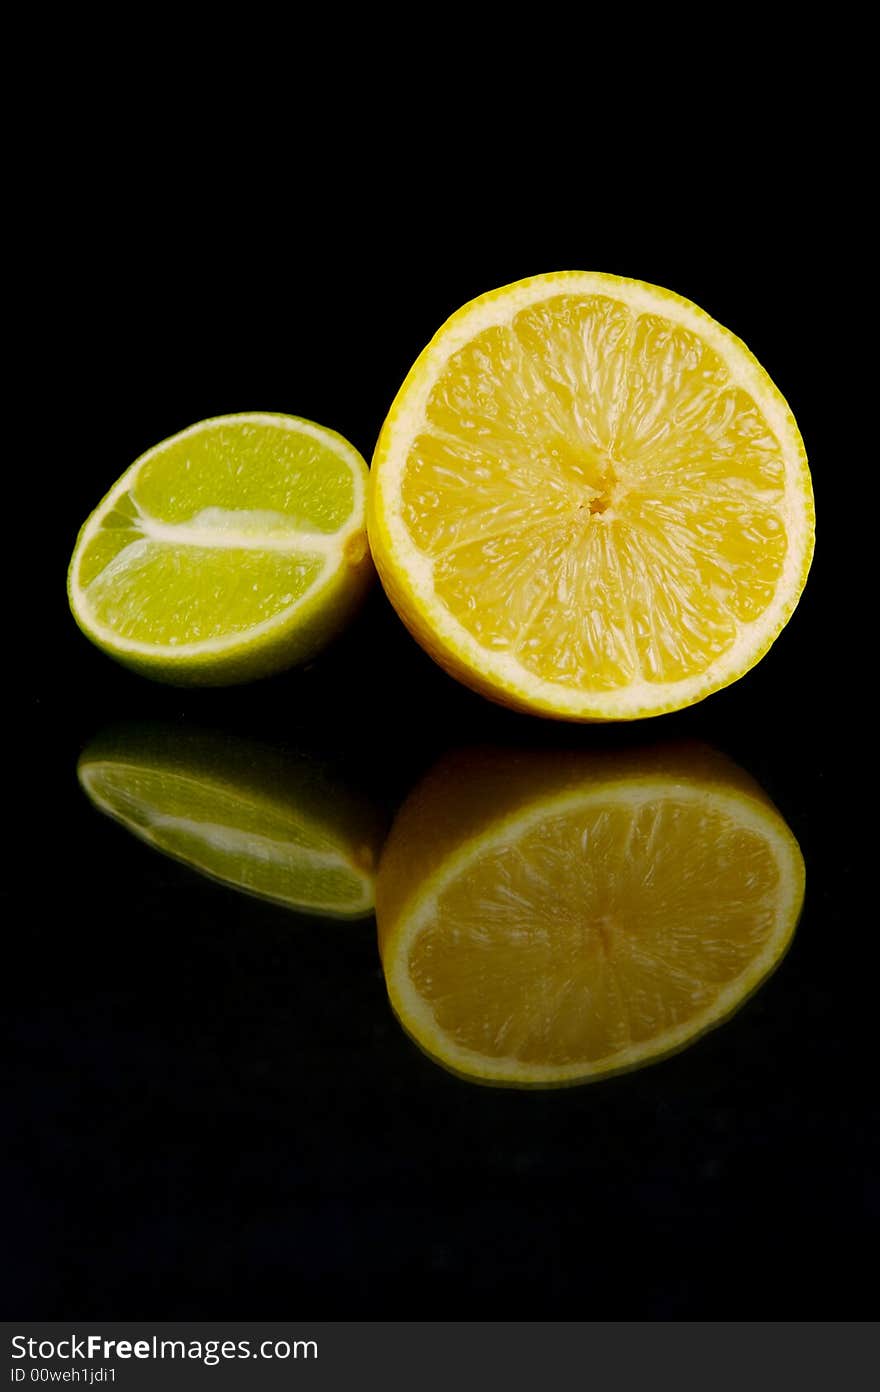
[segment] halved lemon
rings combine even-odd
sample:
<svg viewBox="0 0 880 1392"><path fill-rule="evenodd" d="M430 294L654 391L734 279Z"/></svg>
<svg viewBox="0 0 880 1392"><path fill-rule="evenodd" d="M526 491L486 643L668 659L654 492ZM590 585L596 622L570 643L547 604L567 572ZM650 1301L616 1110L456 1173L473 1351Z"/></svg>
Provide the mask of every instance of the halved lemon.
<svg viewBox="0 0 880 1392"><path fill-rule="evenodd" d="M151 847L224 884L306 914L348 919L368 916L373 910L375 869L382 838L382 820L367 800L320 760L225 735L183 732L158 725L133 725L103 734L84 751L78 763L79 782L92 803Z"/></svg>
<svg viewBox="0 0 880 1392"><path fill-rule="evenodd" d="M339 632L361 601L372 574L365 525L367 466L355 449L337 433L300 418L263 412L224 416L202 421L153 447L131 465L90 516L79 534L69 568L68 591L73 616L85 634L108 654L145 675L176 684L225 684L250 680L308 660Z"/></svg>
<svg viewBox="0 0 880 1392"><path fill-rule="evenodd" d="M380 862L375 896L380 948L390 1002L406 1031L434 1060L462 1076L487 1083L536 1086L583 1082L651 1062L689 1044L734 1011L778 963L794 932L804 893L804 865L796 840L775 808L746 774L712 751L687 749L611 757L506 751L464 752L442 761L412 795L396 818Z"/></svg>
<svg viewBox="0 0 880 1392"><path fill-rule="evenodd" d="M390 599L417 640L448 672L487 696L515 708L573 720L632 719L684 707L739 678L766 652L792 613L806 580L813 549L814 507L804 445L787 402L743 343L698 307L668 290L611 275L575 272L538 276L482 295L449 318L417 360L391 407L372 460L368 522L373 558Z"/></svg>

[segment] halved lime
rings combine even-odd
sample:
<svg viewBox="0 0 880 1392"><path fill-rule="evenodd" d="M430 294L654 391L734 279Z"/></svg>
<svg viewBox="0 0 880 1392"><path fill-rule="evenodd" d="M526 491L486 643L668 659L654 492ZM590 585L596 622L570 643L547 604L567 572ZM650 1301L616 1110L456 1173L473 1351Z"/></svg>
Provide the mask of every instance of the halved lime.
<svg viewBox="0 0 880 1392"><path fill-rule="evenodd" d="M149 449L120 478L82 527L71 560L67 585L71 609L82 631L111 657L155 679L180 684L224 684L249 680L310 659L343 627L359 603L373 573L365 531L366 464L358 452L335 432L297 417L268 413L243 413L202 421Z"/></svg>
<svg viewBox="0 0 880 1392"><path fill-rule="evenodd" d="M93 804L152 847L229 886L312 915L352 919L370 914L374 903L374 870L382 839L382 819L365 798L323 761L226 736L182 733L159 726L131 726L100 737L81 756L78 767L79 782Z"/></svg>

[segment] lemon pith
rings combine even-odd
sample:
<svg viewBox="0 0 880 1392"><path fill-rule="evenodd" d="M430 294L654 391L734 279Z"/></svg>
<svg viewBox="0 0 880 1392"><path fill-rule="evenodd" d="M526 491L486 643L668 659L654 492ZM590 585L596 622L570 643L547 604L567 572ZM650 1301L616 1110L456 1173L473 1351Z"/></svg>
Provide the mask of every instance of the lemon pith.
<svg viewBox="0 0 880 1392"><path fill-rule="evenodd" d="M247 680L308 659L338 631L360 603L372 574L365 527L367 467L359 454L337 433L296 417L260 412L218 417L198 423L151 448L130 466L90 516L79 534L68 572L68 594L75 619L89 638L115 659L157 679L183 683L222 683Z"/></svg>
<svg viewBox="0 0 880 1392"><path fill-rule="evenodd" d="M517 761L491 754L443 761L413 795L396 820L380 863L376 895L381 955L391 1004L405 1029L431 1057L456 1073L482 1081L537 1086L586 1081L666 1057L727 1018L777 965L793 933L803 896L804 869L797 843L771 803L749 779L724 761L686 754L669 761L535 755Z"/></svg>
<svg viewBox="0 0 880 1392"><path fill-rule="evenodd" d="M669 291L613 276L575 272L540 276L483 295L454 314L420 356L395 399L376 448L371 473L368 524L375 563L389 597L412 633L442 666L482 693L513 707L574 719L627 719L680 708L733 681L758 661L790 616L805 582L813 547L813 502L804 446L790 410L771 380L742 343L696 306Z"/></svg>

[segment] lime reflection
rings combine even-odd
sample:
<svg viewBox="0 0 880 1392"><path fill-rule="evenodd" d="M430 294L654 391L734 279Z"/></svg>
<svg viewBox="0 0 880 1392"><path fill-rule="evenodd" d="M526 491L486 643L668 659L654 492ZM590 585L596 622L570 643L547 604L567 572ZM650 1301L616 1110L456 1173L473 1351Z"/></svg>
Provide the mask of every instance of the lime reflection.
<svg viewBox="0 0 880 1392"><path fill-rule="evenodd" d="M361 793L346 785L336 769L318 759L226 735L184 732L156 724L116 728L95 740L79 758L79 782L93 804L151 846L199 872L236 889L311 915L353 920L373 913L375 870L382 839L383 820Z"/></svg>
<svg viewBox="0 0 880 1392"><path fill-rule="evenodd" d="M380 861L376 897L379 944L390 1002L405 1031L438 1063L475 1082L533 1087L585 1082L651 1062L687 1046L733 1013L777 965L791 940L804 899L804 866L796 839L764 793L746 773L710 748L680 746L624 755L492 750L464 751L443 758L412 793L395 820Z"/></svg>

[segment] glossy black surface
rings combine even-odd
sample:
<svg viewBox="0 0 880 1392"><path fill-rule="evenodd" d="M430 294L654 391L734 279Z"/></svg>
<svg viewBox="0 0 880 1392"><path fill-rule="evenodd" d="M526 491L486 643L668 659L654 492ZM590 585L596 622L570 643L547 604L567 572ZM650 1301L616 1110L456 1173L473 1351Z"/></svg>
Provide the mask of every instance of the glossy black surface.
<svg viewBox="0 0 880 1392"><path fill-rule="evenodd" d="M38 651L11 671L10 753L21 774L4 871L6 1015L12 1027L13 1091L7 1111L14 1205L6 1266L8 1314L25 1317L255 1317L600 1318L868 1316L871 1304L859 1259L877 1226L873 911L848 901L857 856L854 808L845 778L866 760L857 714L835 719L836 570L844 551L833 488L838 436L828 402L830 368L811 348L816 325L797 278L804 264L766 223L698 257L687 244L580 232L538 236L508 255L485 241L420 244L392 226L380 261L349 246L343 275L315 231L214 266L161 228L154 257L123 232L108 264L95 243L78 245L55 266L47 374L57 383L37 459L53 483L34 597ZM413 646L378 592L356 627L314 668L246 689L185 693L153 686L113 666L81 638L65 610L64 569L79 524L123 468L150 444L199 418L235 409L291 410L341 430L369 457L384 414L410 362L445 316L473 294L521 275L559 267L603 268L664 284L692 298L745 338L788 398L805 434L816 486L820 546L805 598L770 655L737 686L647 727L562 727L509 714L454 685ZM141 844L90 807L76 781L78 755L108 724L135 720L265 739L334 757L389 817L433 759L457 743L613 747L683 738L704 739L729 754L763 785L796 834L808 865L802 924L782 968L731 1022L679 1056L631 1075L572 1090L531 1094L474 1087L439 1070L407 1040L388 1009L372 925L310 920L211 883Z"/></svg>

